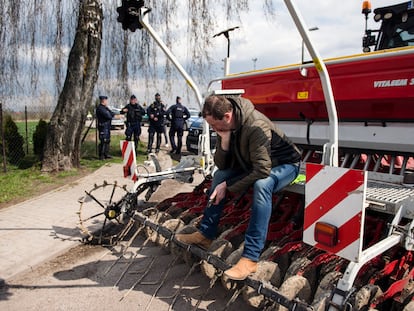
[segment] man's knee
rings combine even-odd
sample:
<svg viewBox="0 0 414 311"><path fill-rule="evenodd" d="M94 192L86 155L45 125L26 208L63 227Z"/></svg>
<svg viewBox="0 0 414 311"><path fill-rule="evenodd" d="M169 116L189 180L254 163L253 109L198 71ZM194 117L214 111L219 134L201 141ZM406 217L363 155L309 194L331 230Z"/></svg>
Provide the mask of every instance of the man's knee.
<svg viewBox="0 0 414 311"><path fill-rule="evenodd" d="M257 180L254 184L253 187L255 193L261 192L268 193L272 193L274 189L276 189L279 182L280 181L276 178L268 177L266 178Z"/></svg>

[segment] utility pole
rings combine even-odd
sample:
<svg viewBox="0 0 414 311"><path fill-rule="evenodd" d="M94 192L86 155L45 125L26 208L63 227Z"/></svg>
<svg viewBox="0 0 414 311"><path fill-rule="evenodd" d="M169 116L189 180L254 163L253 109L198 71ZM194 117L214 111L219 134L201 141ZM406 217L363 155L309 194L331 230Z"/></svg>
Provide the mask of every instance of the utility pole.
<svg viewBox="0 0 414 311"><path fill-rule="evenodd" d="M256 66L257 58L252 58L253 64L253 70L256 70Z"/></svg>
<svg viewBox="0 0 414 311"><path fill-rule="evenodd" d="M230 66L230 62L229 64L230 58L230 41L229 32L234 31L234 30L239 28L239 26L236 26L220 32L214 35L213 38L218 36L223 35L226 37L227 41L227 57L225 58L224 69L224 74L227 75L229 74Z"/></svg>

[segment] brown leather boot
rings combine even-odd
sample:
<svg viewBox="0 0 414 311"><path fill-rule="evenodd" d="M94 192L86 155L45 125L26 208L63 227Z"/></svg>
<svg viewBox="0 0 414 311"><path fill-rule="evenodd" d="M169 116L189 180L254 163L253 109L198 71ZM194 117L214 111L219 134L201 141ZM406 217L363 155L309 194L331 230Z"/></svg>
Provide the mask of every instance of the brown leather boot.
<svg viewBox="0 0 414 311"><path fill-rule="evenodd" d="M212 242L213 241L207 238L204 235L198 231L195 232L190 234L176 234L175 236L177 240L185 244L194 244L199 246L205 249L209 248Z"/></svg>
<svg viewBox="0 0 414 311"><path fill-rule="evenodd" d="M230 279L235 280L243 280L247 278L247 276L257 271L257 262L251 260L247 258L241 257L237 264L224 272L224 275Z"/></svg>

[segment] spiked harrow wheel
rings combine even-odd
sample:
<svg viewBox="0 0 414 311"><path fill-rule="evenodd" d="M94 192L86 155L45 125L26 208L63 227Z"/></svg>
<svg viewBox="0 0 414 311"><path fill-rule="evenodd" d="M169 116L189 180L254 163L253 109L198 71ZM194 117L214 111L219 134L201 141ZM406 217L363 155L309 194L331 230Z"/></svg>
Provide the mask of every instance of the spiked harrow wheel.
<svg viewBox="0 0 414 311"><path fill-rule="evenodd" d="M106 181L99 185L96 184L90 191L85 191L85 196L79 200L80 208L78 213L79 219L79 227L83 236L83 241L92 244L112 244L123 237L129 230L133 224L133 220L132 216L134 211L132 207L136 207L137 203L136 198L127 192L126 186L121 186L116 183L108 183Z"/></svg>
<svg viewBox="0 0 414 311"><path fill-rule="evenodd" d="M146 191L145 198L147 202L160 185L160 180L156 178L145 182L137 184L132 190L128 190L126 185L120 186L117 182L109 183L105 180L101 185L95 184L91 191L85 191L85 195L79 200L80 208L78 212L79 220L79 227L83 236L82 241L89 244L99 244L110 245L115 244L127 235L134 225L135 221L133 217L139 207L141 211L145 208L139 205L142 200L138 201L138 196ZM161 171L161 167L156 157L152 153L149 157L155 168L156 172ZM154 233L154 241L158 238ZM146 232L149 234L153 232Z"/></svg>

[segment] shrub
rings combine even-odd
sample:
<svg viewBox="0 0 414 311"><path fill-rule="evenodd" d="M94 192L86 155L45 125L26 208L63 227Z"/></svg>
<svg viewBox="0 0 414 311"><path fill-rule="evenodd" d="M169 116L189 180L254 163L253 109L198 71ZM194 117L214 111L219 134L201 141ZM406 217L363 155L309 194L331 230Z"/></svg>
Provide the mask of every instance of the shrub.
<svg viewBox="0 0 414 311"><path fill-rule="evenodd" d="M43 158L43 151L46 139L47 132L48 128L48 123L42 119L41 118L39 122L37 125L33 134L33 150L35 155L37 155L40 162Z"/></svg>
<svg viewBox="0 0 414 311"><path fill-rule="evenodd" d="M24 148L24 138L19 134L17 125L13 120L10 115L5 116L4 131L4 137L6 149L6 155L8 159L11 164L18 164L25 155Z"/></svg>

